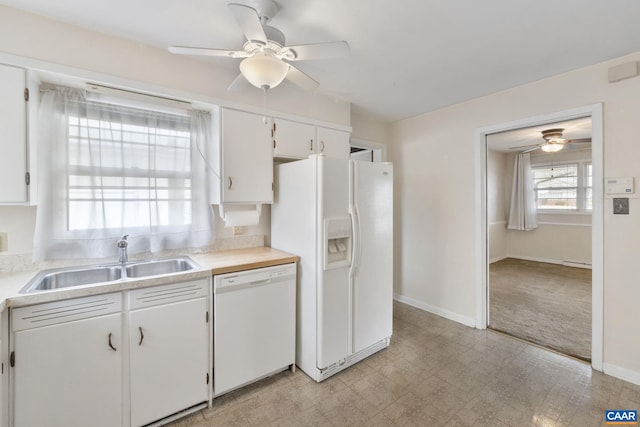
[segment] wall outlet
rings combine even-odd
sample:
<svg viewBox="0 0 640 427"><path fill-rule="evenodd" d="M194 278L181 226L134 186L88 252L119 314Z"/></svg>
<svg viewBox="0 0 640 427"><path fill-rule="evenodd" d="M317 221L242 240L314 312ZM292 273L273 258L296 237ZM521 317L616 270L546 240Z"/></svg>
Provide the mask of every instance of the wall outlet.
<svg viewBox="0 0 640 427"><path fill-rule="evenodd" d="M616 214L629 214L629 198L614 198L613 201L613 213Z"/></svg>
<svg viewBox="0 0 640 427"><path fill-rule="evenodd" d="M234 226L233 229L233 234L234 236L243 234L244 232L244 227L242 226Z"/></svg>
<svg viewBox="0 0 640 427"><path fill-rule="evenodd" d="M0 252L7 251L8 249L8 236L6 232L0 232Z"/></svg>

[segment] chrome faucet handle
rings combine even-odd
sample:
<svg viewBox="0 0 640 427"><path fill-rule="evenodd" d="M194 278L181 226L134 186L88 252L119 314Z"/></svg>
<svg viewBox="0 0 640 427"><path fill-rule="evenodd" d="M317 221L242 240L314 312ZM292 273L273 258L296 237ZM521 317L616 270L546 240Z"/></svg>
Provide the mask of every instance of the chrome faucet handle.
<svg viewBox="0 0 640 427"><path fill-rule="evenodd" d="M128 235L124 235L121 239L117 241L117 247L120 248L125 248L128 246L128 242L127 239L129 235L127 234Z"/></svg>

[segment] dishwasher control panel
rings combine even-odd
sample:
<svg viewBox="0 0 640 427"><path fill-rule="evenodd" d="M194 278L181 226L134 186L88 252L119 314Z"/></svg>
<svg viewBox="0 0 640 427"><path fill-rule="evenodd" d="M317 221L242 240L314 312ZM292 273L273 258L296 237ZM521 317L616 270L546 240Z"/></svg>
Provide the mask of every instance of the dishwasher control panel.
<svg viewBox="0 0 640 427"><path fill-rule="evenodd" d="M214 276L214 292L224 292L233 288L255 286L263 285L293 277L295 277L296 272L296 268L295 264L286 264L272 267L268 267L234 273L230 273Z"/></svg>

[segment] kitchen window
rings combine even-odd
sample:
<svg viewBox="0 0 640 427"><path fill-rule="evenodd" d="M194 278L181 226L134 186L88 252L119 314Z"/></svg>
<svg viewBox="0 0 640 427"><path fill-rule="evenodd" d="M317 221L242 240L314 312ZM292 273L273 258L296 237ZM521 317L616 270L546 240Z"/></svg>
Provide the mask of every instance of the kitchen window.
<svg viewBox="0 0 640 427"><path fill-rule="evenodd" d="M537 210L542 213L554 213L581 212L590 213L592 209L592 163L587 161L579 161L570 163L532 166L532 173Z"/></svg>
<svg viewBox="0 0 640 427"><path fill-rule="evenodd" d="M115 240L124 234L130 234L130 253L203 246L211 242L211 216L205 167L201 151L209 145L211 121L208 113L196 111L167 112L87 99L83 91L65 88L51 88L43 93L40 121L42 127L39 167L41 180L37 214L35 259L115 256Z"/></svg>
<svg viewBox="0 0 640 427"><path fill-rule="evenodd" d="M67 224L68 230L86 230L94 228L133 230L142 227L187 226L191 224L191 201L190 122L187 116L168 116L146 112L141 118L135 110L127 111L120 107L113 109L118 113L116 117L100 118L100 113L91 114L91 106L86 116L81 117L70 115L68 119L68 138Z"/></svg>

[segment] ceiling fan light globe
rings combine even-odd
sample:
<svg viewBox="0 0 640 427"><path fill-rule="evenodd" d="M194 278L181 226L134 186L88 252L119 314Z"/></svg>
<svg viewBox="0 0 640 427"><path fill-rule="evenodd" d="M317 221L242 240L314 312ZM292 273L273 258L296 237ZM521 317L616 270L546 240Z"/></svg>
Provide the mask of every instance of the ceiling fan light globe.
<svg viewBox="0 0 640 427"><path fill-rule="evenodd" d="M288 64L277 58L267 54L258 54L245 59L240 64L240 70L244 77L254 86L263 90L273 88L279 85L285 78L289 69Z"/></svg>
<svg viewBox="0 0 640 427"><path fill-rule="evenodd" d="M542 151L549 153L553 153L562 150L562 149L564 145L560 143L557 143L549 142L544 144L540 147Z"/></svg>

